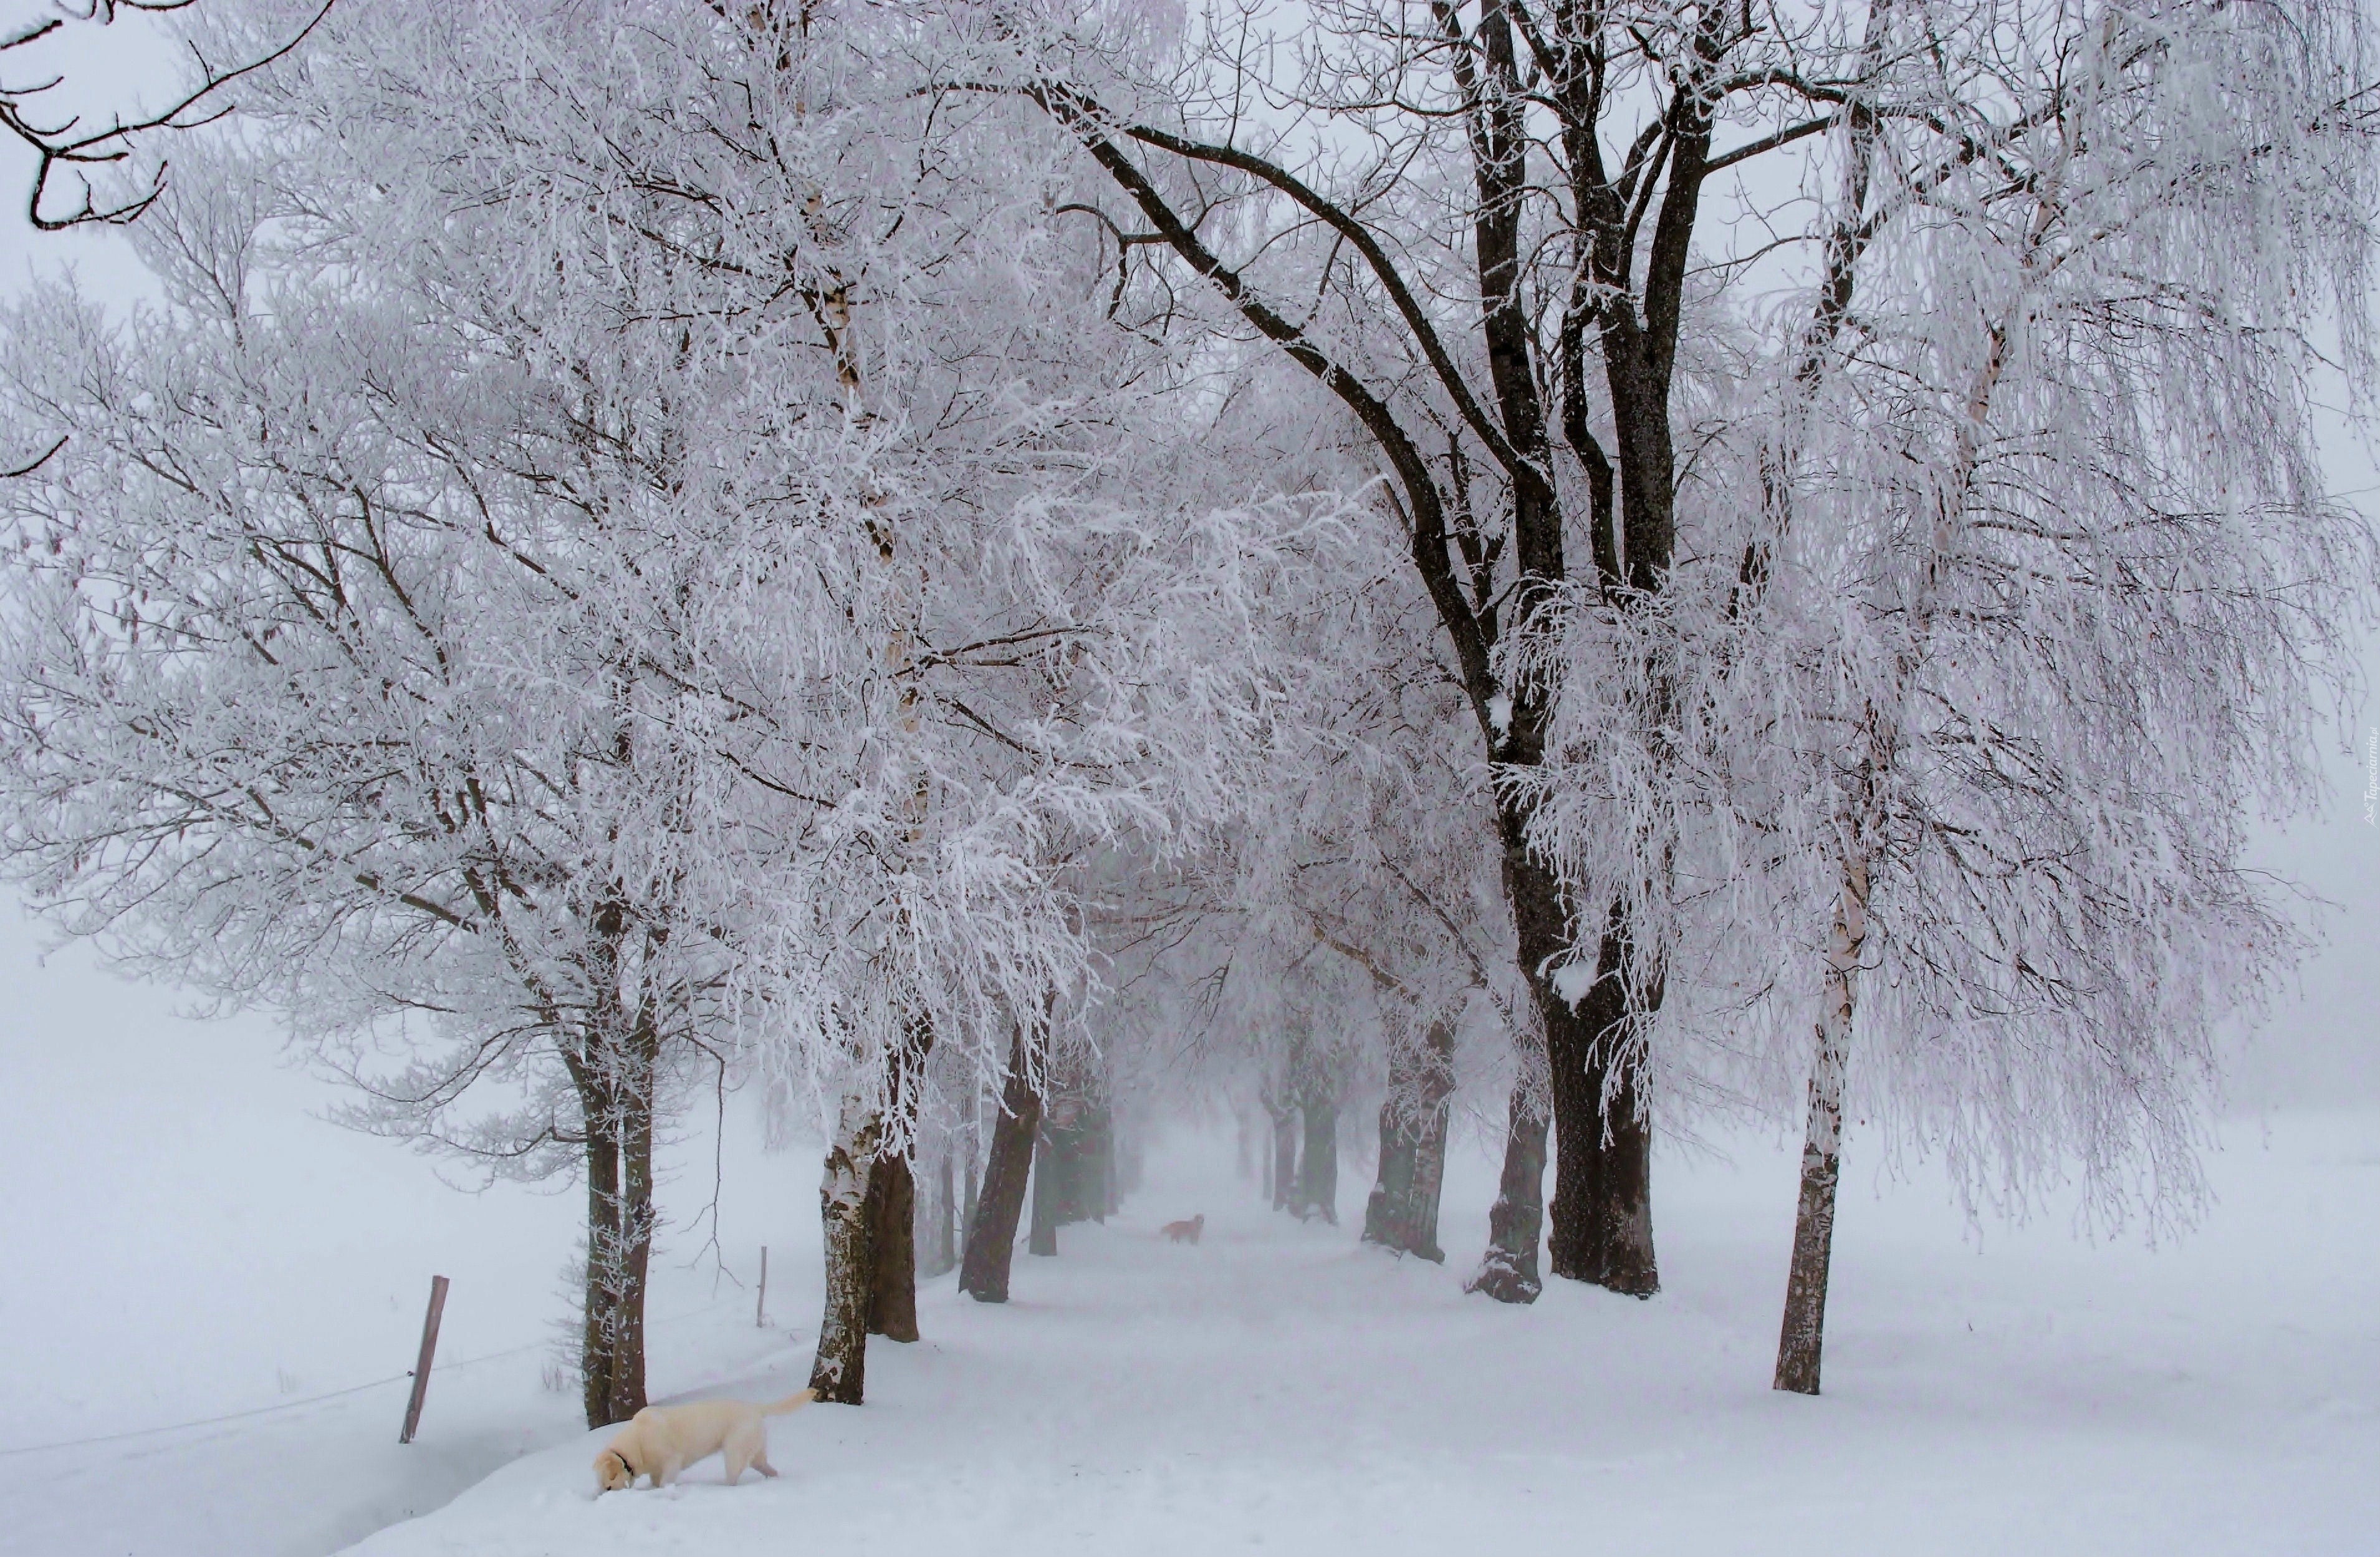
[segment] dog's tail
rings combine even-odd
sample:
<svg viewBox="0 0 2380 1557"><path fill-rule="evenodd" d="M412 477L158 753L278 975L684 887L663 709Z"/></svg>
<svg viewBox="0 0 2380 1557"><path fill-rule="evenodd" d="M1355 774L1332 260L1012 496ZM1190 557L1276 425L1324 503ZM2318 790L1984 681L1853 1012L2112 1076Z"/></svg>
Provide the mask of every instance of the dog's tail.
<svg viewBox="0 0 2380 1557"><path fill-rule="evenodd" d="M776 1416L789 1413L811 1403L817 1398L817 1392L814 1388L805 1390L762 1407L764 1416Z"/></svg>

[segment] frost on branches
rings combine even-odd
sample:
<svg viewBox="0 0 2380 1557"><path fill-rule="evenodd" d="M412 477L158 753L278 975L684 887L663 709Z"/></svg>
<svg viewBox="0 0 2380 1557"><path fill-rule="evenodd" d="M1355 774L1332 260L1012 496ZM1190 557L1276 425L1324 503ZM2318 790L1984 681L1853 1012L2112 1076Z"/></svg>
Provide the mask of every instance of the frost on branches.
<svg viewBox="0 0 2380 1557"><path fill-rule="evenodd" d="M9 420L67 439L59 456L2 493L17 539L6 674L10 859L78 932L106 933L136 961L283 1011L363 1089L358 1121L527 1174L584 1160L590 1189L585 1376L590 1422L640 1405L642 1276L655 1225L650 1156L656 1123L703 1066L755 1073L820 1116L840 1150L905 1155L912 1122L897 1081L930 1047L1001 1075L1013 1018L1088 977L1068 871L1086 846L1133 833L1160 858L1182 821L1236 790L1264 694L1237 632L1282 536L1310 528L1329 499L1196 510L1165 503L1188 448L1150 411L1171 365L1074 326L1101 289L1055 237L1055 175L1016 155L1010 104L919 94L892 37L771 19L726 29L624 4L615 21L338 14L229 140L133 229L169 297L126 320L67 295L32 302L10 330Z"/></svg>
<svg viewBox="0 0 2380 1557"><path fill-rule="evenodd" d="M1693 503L1699 570L1680 569L1658 614L1634 621L1577 597L1526 673L1560 679L1560 758L1532 777L1538 839L1585 896L1658 879L1676 998L1643 1041L1674 1089L1806 1100L1803 1187L1776 1385L1815 1393L1836 1180L1846 1118L1879 1121L2002 1204L2073 1171L2105 1215L2188 1210L2219 1018L2258 1002L2300 950L2283 904L2240 863L2249 818L2300 809L2314 796L2316 702L2341 688L2376 574L2368 528L2324 496L2309 403L2310 335L2327 317L2360 386L2370 195L2359 18L2353 9L2103 6L2042 11L1896 3L1869 12L1809 206L1812 277L1755 380L1712 407L1713 474Z"/></svg>

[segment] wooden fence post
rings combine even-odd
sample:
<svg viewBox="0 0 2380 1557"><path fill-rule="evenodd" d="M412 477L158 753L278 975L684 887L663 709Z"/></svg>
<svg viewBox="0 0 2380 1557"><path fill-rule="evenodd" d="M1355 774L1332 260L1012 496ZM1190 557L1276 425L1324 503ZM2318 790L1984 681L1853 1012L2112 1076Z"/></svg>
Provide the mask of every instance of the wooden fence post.
<svg viewBox="0 0 2380 1557"><path fill-rule="evenodd" d="M765 1328L765 1302L768 1275L768 1248L765 1245L761 1247L759 1278L756 1302L756 1327Z"/></svg>
<svg viewBox="0 0 2380 1557"><path fill-rule="evenodd" d="M414 1438L422 1410L449 1283L444 1275L434 1275L408 1402L399 1442L408 1444Z"/></svg>

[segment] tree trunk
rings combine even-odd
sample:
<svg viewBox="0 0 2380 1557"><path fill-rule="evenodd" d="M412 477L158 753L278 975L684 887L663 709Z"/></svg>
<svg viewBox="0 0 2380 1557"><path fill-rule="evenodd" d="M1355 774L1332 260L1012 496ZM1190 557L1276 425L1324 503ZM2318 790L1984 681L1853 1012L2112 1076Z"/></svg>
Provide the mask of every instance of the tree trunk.
<svg viewBox="0 0 2380 1557"><path fill-rule="evenodd" d="M1844 1086L1855 993L1853 982L1864 937L1869 873L1864 855L1855 847L1844 862L1824 983L1824 996L1808 1091L1808 1107L1794 1241L1773 1388L1813 1395L1819 1393L1825 1315L1839 1178Z"/></svg>
<svg viewBox="0 0 2380 1557"><path fill-rule="evenodd" d="M654 1197L655 1088L659 1042L649 1028L640 1028L631 1041L627 1064L623 1137L622 1274L611 1407L614 1422L628 1420L646 1405L646 1317L650 1266L655 1223Z"/></svg>
<svg viewBox="0 0 2380 1557"><path fill-rule="evenodd" d="M621 1198L619 1188L620 1150L608 1109L601 1101L583 1102L588 1196L580 1368L584 1415L589 1428L606 1427L617 1419L612 1416L617 1356L616 1305Z"/></svg>
<svg viewBox="0 0 2380 1557"><path fill-rule="evenodd" d="M902 1344L918 1340L916 1303L916 1198L913 1167L907 1157L896 1152L880 1157L869 1180L865 1210L869 1273L868 1332Z"/></svg>
<svg viewBox="0 0 2380 1557"><path fill-rule="evenodd" d="M961 1275L961 1289L979 1302L1001 1303L1007 1301L1014 1247L1024 1207L1040 1113L1040 1099L1031 1084L1026 1035L1020 1029L1013 1044L981 1189L969 1222Z"/></svg>
<svg viewBox="0 0 2380 1557"><path fill-rule="evenodd" d="M1367 1200L1361 1240L1401 1252L1407 1250L1406 1228L1417 1144L1415 1112L1419 1089L1417 1058L1409 1043L1400 1042L1390 1051L1387 1091L1378 1113L1378 1149L1375 1185Z"/></svg>
<svg viewBox="0 0 2380 1557"><path fill-rule="evenodd" d="M1297 1109L1293 1105L1277 1108L1268 1102L1272 1129L1271 1168L1269 1177L1272 1207L1303 1216L1303 1207L1297 1201L1299 1185Z"/></svg>
<svg viewBox="0 0 2380 1557"><path fill-rule="evenodd" d="M1416 1146L1410 1199L1409 1250L1422 1258L1442 1264L1446 1257L1437 1239L1445 1162L1451 1123L1451 1102L1455 1078L1453 1063L1454 1033L1447 1024L1434 1024L1427 1036L1428 1061L1424 1076L1422 1134Z"/></svg>
<svg viewBox="0 0 2380 1557"><path fill-rule="evenodd" d="M956 1229L957 1193L953 1158L959 1142L949 1141L937 1159L930 1194L928 1198L928 1225L927 1267L922 1273L936 1278L954 1269L957 1258Z"/></svg>
<svg viewBox="0 0 2380 1557"><path fill-rule="evenodd" d="M1465 1289L1507 1303L1533 1303L1540 1294L1539 1243L1543 1219L1543 1183L1548 1120L1539 1103L1533 1077L1524 1073L1515 1080L1509 1108L1508 1137L1498 1197L1490 1210L1489 1246L1477 1271L1465 1282Z"/></svg>
<svg viewBox="0 0 2380 1557"><path fill-rule="evenodd" d="M1643 1114L1634 1069L1614 1056L1625 1029L1628 944L1619 906L1610 907L1597 949L1597 979L1576 1007L1561 995L1544 970L1570 943L1559 885L1517 836L1518 821L1509 819L1504 876L1512 903L1522 960L1546 1035L1556 1155L1556 1181L1548 1252L1553 1273L1645 1298L1658 1290L1649 1200L1651 1128ZM1658 987L1647 1001L1658 1004Z"/></svg>
<svg viewBox="0 0 2380 1557"><path fill-rule="evenodd" d="M658 1044L648 1027L621 1040L590 1033L587 1050L569 1062L581 1109L588 1182L588 1218L580 1362L583 1412L590 1428L627 1420L645 1405L645 1306L654 1222L653 1196L654 1090Z"/></svg>
<svg viewBox="0 0 2380 1557"><path fill-rule="evenodd" d="M979 1084L970 1078L965 1099L964 1125L959 1143L964 1150L963 1198L959 1204L958 1234L960 1253L964 1252L965 1241L976 1220L979 1196L979 1174L982 1151L979 1121Z"/></svg>
<svg viewBox="0 0 2380 1557"><path fill-rule="evenodd" d="M1058 1221L1060 1210L1060 1189L1056 1176L1056 1153L1046 1123L1036 1137L1033 1153L1031 1214L1028 1252L1035 1256L1054 1257L1058 1252Z"/></svg>
<svg viewBox="0 0 2380 1557"><path fill-rule="evenodd" d="M1435 1242L1452 1085L1452 1031L1444 1022L1433 1023L1421 1048L1402 1046L1392 1057L1390 1095L1381 1109L1379 1166L1375 1188L1366 1209L1365 1240L1440 1263L1446 1257Z"/></svg>
<svg viewBox="0 0 2380 1557"><path fill-rule="evenodd" d="M1336 1195L1338 1170L1337 1125L1338 1100L1309 1094L1304 1103L1305 1138L1300 1172L1299 1196L1301 1218L1318 1213L1329 1224L1337 1225Z"/></svg>
<svg viewBox="0 0 2380 1557"><path fill-rule="evenodd" d="M835 1137L826 1156L820 1191L824 1239L825 1304L809 1386L822 1402L857 1405L862 1403L872 1274L867 1210L869 1186L878 1166L883 1122L855 1096L844 1101Z"/></svg>
<svg viewBox="0 0 2380 1557"><path fill-rule="evenodd" d="M1104 1191L1101 1180L1099 1107L1078 1090L1054 1101L1042 1120L1052 1161L1053 1215L1058 1225L1104 1219Z"/></svg>

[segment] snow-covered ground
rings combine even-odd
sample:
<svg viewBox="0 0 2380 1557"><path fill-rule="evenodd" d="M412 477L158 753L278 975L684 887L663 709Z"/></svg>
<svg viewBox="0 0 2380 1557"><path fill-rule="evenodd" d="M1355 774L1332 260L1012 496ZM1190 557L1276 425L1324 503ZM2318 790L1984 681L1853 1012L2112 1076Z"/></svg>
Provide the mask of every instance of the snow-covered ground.
<svg viewBox="0 0 2380 1557"><path fill-rule="evenodd" d="M423 1162L306 1117L329 1093L273 1064L269 1029L176 1021L164 998L115 985L71 1034L28 1009L0 1014L0 1553L64 1557L315 1557L358 1541L370 1557L868 1550L880 1552L1434 1552L1558 1541L1573 1552L2371 1553L2380 1531L2380 1111L2284 1112L2229 1126L2209 1170L2219 1198L2199 1229L2161 1247L2081 1242L2055 1210L2024 1227L1968 1230L1934 1177L1879 1183L1854 1133L1840 1230L1824 1398L1780 1398L1767 1389L1791 1211L1793 1161L1775 1141L1730 1140L1726 1157L1660 1156L1655 1184L1665 1293L1645 1305L1556 1282L1534 1308L1509 1310L1459 1293L1459 1272L1358 1248L1351 1227L1298 1226L1264 1211L1220 1142L1182 1133L1151 1150L1147 1186L1111 1226L1067 1229L1059 1259L1017 1259L1014 1303L985 1309L938 1281L921 1297L922 1343L872 1347L867 1408L814 1408L772 1424L781 1480L724 1489L713 1460L675 1493L590 1498L592 1450L571 1397L544 1386L577 1196L447 1190ZM771 1330L754 1328L749 1290L721 1280L684 1222L710 1194L710 1144L699 1135L677 1150L651 1368L656 1396L783 1394L802 1382L819 1304L813 1159L762 1154L749 1119L731 1105L719 1233L737 1275L772 1245ZM394 1441L430 1272L455 1281L420 1440ZM1460 1260L1483 1245L1494 1143L1471 1140L1451 1164L1443 1234ZM104 1442L16 1450L261 1407L264 1415ZM1155 1224L1203 1210L1201 1247L1160 1243ZM1349 1163L1341 1210L1353 1222L1362 1190ZM18 988L53 975L18 960Z"/></svg>
<svg viewBox="0 0 2380 1557"><path fill-rule="evenodd" d="M1929 1184L1847 1195L1825 1397L1782 1398L1767 1388L1790 1208L1791 1162L1767 1149L1719 1162L1659 1164L1666 1293L1647 1305L1558 1283L1529 1310L1463 1297L1452 1271L1359 1249L1347 1231L1271 1218L1207 1142L1176 1142L1127 1216L1105 1228L1069 1229L1058 1260L1020 1259L1015 1303L979 1308L940 1282L921 1304L922 1344L872 1350L867 1408L814 1408L773 1425L777 1481L725 1488L714 1461L673 1492L591 1497L592 1434L513 1463L436 1514L386 1530L356 1549L360 1557L775 1551L1205 1553L1241 1549L1369 1554L1459 1551L1824 1553L2369 1553L2380 1528L2380 1115L2296 1116L2235 1133L2215 1171L2226 1201L2201 1234L2166 1250L2075 1246L2061 1225L1969 1240ZM1453 1247L1477 1247L1488 1162L1472 1158L1450 1190ZM792 1351L732 1386L753 1398L797 1388L808 1358ZM1173 1247L1152 1235L1157 1221L1201 1209L1210 1220L1201 1247Z"/></svg>

